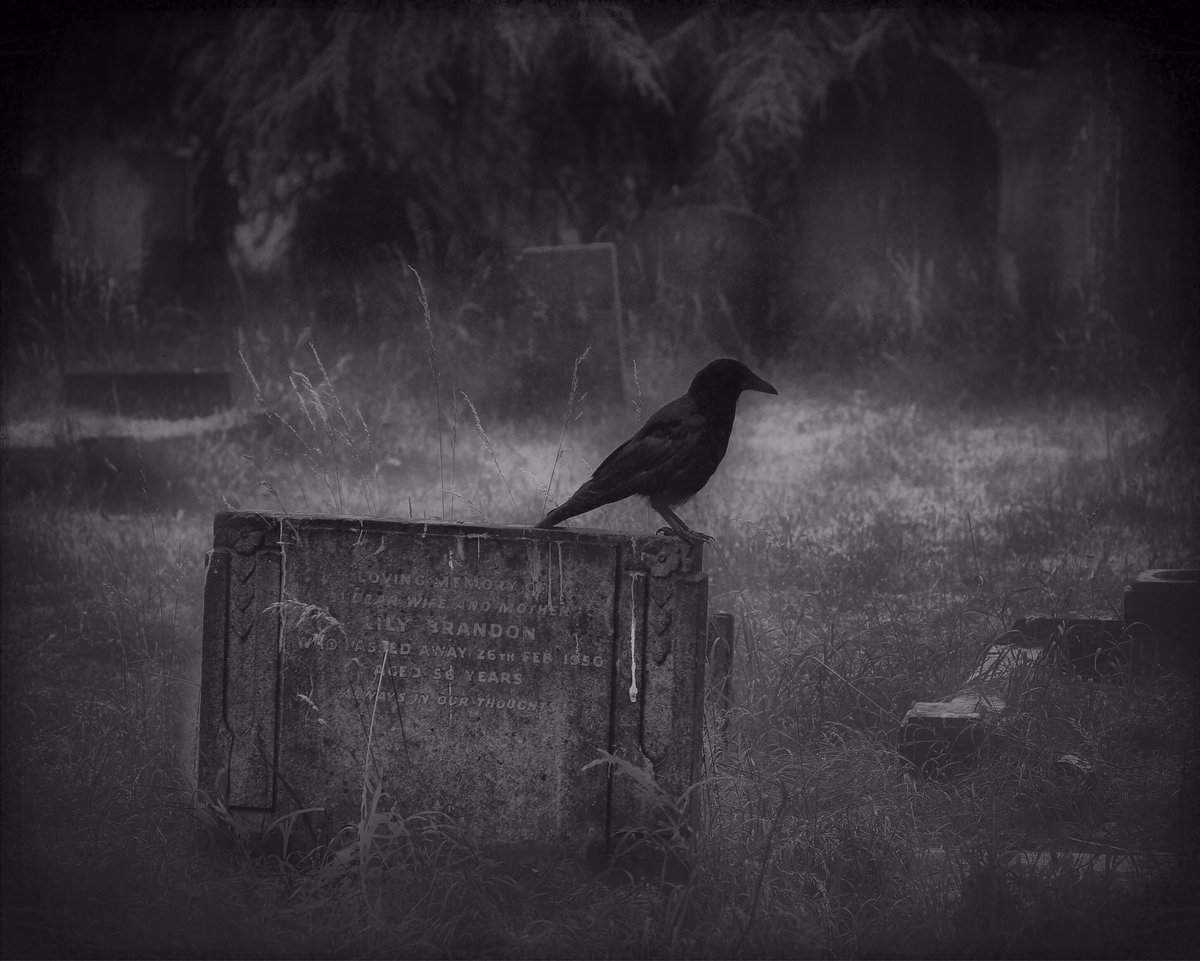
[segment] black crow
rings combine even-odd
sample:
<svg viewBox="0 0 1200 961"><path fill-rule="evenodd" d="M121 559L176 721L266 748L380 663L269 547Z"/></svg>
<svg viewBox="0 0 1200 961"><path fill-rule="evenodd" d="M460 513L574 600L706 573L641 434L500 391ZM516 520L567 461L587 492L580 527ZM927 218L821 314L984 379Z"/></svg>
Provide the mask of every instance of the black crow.
<svg viewBox="0 0 1200 961"><path fill-rule="evenodd" d="M726 451L734 421L739 396L744 389L776 394L776 389L736 359L715 359L694 376L687 393L655 411L635 434L610 453L591 476L565 503L550 512L535 526L549 529L569 518L634 495L647 496L650 506L665 519L672 530L688 540L712 539L689 528L673 511L701 490L718 467Z"/></svg>

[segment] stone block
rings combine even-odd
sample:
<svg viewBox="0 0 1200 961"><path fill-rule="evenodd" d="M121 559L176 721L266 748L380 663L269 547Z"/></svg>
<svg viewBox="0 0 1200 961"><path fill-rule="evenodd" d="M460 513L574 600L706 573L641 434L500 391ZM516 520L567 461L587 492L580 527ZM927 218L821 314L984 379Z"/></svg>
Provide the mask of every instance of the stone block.
<svg viewBox="0 0 1200 961"><path fill-rule="evenodd" d="M1154 569L1141 572L1125 590L1123 600L1124 625L1127 631L1138 638L1145 650L1144 662L1167 669L1180 669L1195 674L1200 663L1197 651L1197 639L1200 635L1200 571L1185 569Z"/></svg>
<svg viewBox="0 0 1200 961"><path fill-rule="evenodd" d="M1131 639L1124 630L1122 620L1099 614L1069 613L1061 616L1039 615L1018 618L1012 627L1031 643L1048 647L1064 669L1077 676L1085 678L1110 678L1127 673L1133 651Z"/></svg>

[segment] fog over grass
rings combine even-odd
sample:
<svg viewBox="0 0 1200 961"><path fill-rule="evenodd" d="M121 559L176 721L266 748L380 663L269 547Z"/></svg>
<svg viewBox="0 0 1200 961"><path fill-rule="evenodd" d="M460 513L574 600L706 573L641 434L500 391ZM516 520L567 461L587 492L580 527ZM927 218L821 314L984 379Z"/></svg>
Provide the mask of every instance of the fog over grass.
<svg viewBox="0 0 1200 961"><path fill-rule="evenodd" d="M1082 685L1046 665L1028 682L1019 734L958 779L911 781L893 745L910 703L947 696L1021 612L1120 611L1122 585L1148 566L1197 566L1196 459L1177 442L1192 402L1188 387L1166 382L1102 399L1054 392L986 405L887 370L809 377L781 362L760 366L780 396L743 395L730 449L717 475L680 516L717 539L706 551L711 607L738 615L734 706L724 736L709 727L696 833L688 841L691 872L669 883L599 880L568 864L503 868L479 853L452 823L390 814L385 784L376 811L325 849L288 861L196 841L225 831L211 787L192 782L204 559L214 511L223 507L433 518L443 509L454 520L528 525L541 515L550 471L560 501L658 405L685 389L692 371L648 353L638 359L644 397L605 409L584 397L563 431L567 397L546 399L538 417L492 417L479 371L444 360L439 425L430 369L413 360L396 373L400 345L293 350L269 341L247 356L238 393L249 403L257 390L269 417L186 440L142 442L132 490L97 490L68 463L59 485L29 485L7 467L4 506L4 634L20 767L24 852L37 898L20 920L68 953L589 956L1071 952L1140 950L1139 932L1172 917L1175 901L1150 879L1130 893L1124 882L1070 870L989 890L987 879L1013 850L1177 851L1180 780L1192 757L1193 687L1175 674L1136 684ZM572 525L651 532L660 519L635 499L574 520ZM1099 771L1099 788L1080 793L1053 764L1065 752L1086 757Z"/></svg>

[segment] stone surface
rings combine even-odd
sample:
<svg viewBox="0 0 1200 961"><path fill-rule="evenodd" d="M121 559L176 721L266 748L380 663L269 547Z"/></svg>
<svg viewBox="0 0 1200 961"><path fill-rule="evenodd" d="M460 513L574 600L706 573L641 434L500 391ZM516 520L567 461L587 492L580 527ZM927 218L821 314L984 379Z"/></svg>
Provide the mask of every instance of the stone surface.
<svg viewBox="0 0 1200 961"><path fill-rule="evenodd" d="M216 515L206 588L198 786L221 795L244 830L258 832L294 811L293 844L314 846L361 818L364 799L381 787L381 801L405 815L437 809L455 819L481 842L586 855L607 849L616 832L652 821L653 812L627 775L614 775L609 764L583 768L608 751L649 771L669 795L677 796L696 780L704 700L707 587L700 550L673 538L371 519L226 512Z"/></svg>
<svg viewBox="0 0 1200 961"><path fill-rule="evenodd" d="M190 157L160 148L95 140L72 157L49 183L54 217L54 255L59 264L88 264L112 280L128 297L142 294L148 259L162 242L184 242L192 240L194 171Z"/></svg>
<svg viewBox="0 0 1200 961"><path fill-rule="evenodd" d="M728 740L730 720L735 702L733 684L733 654L736 642L737 624L735 615L727 612L718 612L710 615L708 623L708 642L706 656L706 706L709 713L707 732L711 740L709 750L716 750L724 747Z"/></svg>

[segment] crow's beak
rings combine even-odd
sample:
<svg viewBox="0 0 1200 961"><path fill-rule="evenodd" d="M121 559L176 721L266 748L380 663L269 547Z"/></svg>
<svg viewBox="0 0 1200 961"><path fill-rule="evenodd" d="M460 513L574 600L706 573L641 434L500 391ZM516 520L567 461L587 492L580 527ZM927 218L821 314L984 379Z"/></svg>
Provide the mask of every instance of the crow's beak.
<svg viewBox="0 0 1200 961"><path fill-rule="evenodd" d="M756 375L751 374L747 381L744 385L743 389L748 390L753 390L765 393L778 395L778 392L772 385Z"/></svg>

